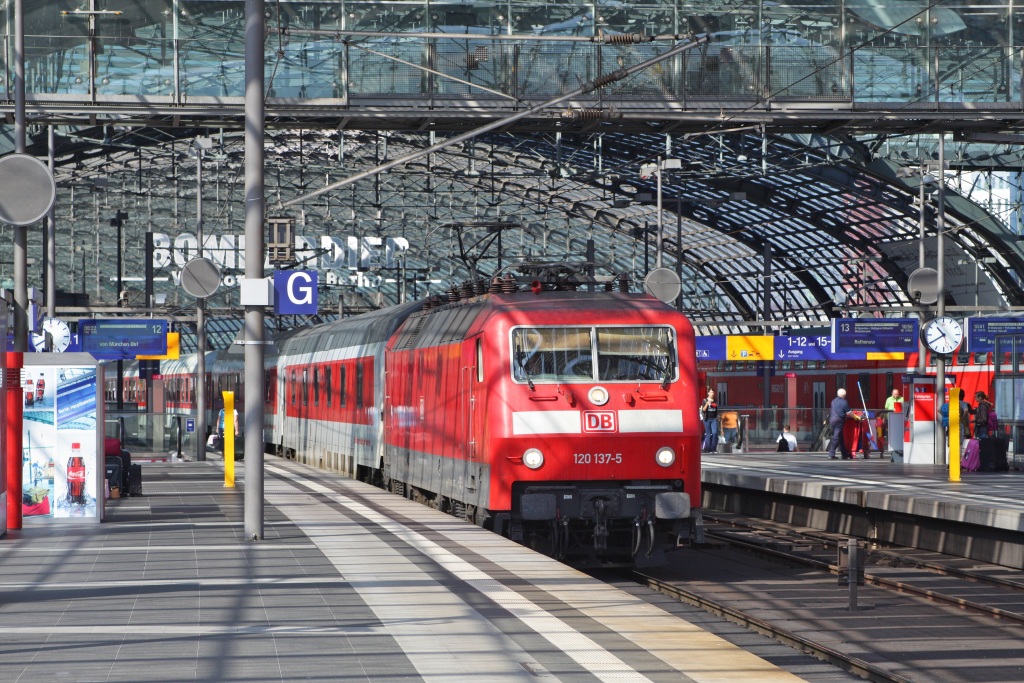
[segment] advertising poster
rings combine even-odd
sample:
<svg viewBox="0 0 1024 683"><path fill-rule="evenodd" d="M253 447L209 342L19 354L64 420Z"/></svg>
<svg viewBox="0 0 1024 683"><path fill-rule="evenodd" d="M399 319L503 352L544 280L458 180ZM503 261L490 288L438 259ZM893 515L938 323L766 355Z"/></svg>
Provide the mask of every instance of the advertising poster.
<svg viewBox="0 0 1024 683"><path fill-rule="evenodd" d="M38 366L26 367L24 385L23 516L51 516L55 518L97 518L96 468L99 462L96 449L97 407L96 403L97 379L95 367L65 367Z"/></svg>

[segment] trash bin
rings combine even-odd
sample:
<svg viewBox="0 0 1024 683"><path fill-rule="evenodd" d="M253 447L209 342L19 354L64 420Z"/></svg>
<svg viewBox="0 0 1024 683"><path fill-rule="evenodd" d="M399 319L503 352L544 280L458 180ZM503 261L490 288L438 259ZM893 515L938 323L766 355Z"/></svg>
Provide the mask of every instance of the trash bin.
<svg viewBox="0 0 1024 683"><path fill-rule="evenodd" d="M855 457L859 453L866 458L870 456L871 449L868 439L868 419L860 419L864 415L862 411L855 411L848 416L844 425L843 435L846 446L850 453Z"/></svg>

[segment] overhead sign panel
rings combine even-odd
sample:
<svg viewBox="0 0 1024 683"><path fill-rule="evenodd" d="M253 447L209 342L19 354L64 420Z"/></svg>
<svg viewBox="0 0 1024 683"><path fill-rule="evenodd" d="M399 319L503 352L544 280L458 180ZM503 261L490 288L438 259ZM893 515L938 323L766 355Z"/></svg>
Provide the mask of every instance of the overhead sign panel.
<svg viewBox="0 0 1024 683"><path fill-rule="evenodd" d="M851 352L886 352L891 353L896 352L913 353L918 351L918 318L840 318L832 321L832 345L831 349L832 353Z"/></svg>
<svg viewBox="0 0 1024 683"><path fill-rule="evenodd" d="M82 351L90 353L99 360L125 360L134 359L139 355L164 356L167 352L168 321L164 320L150 319L81 319L78 328L81 340Z"/></svg>
<svg viewBox="0 0 1024 683"><path fill-rule="evenodd" d="M700 336L695 339L696 360L717 361L722 361L726 360L726 337L722 335L713 335L709 336Z"/></svg>
<svg viewBox="0 0 1024 683"><path fill-rule="evenodd" d="M967 331L966 340L968 352L977 353L986 353L995 351L995 335L1024 334L1024 318L972 317L967 319Z"/></svg>
<svg viewBox="0 0 1024 683"><path fill-rule="evenodd" d="M318 271L274 271L274 314L292 314L309 315L318 313Z"/></svg>
<svg viewBox="0 0 1024 683"><path fill-rule="evenodd" d="M775 337L760 335L731 335L726 338L726 360L755 361L772 360L774 353L774 343Z"/></svg>

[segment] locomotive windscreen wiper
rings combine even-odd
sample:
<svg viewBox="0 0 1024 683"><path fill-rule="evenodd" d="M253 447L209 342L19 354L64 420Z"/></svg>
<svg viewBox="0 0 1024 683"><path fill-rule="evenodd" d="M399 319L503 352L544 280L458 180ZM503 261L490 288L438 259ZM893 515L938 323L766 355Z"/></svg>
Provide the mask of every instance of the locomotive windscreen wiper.
<svg viewBox="0 0 1024 683"><path fill-rule="evenodd" d="M665 371L661 386L662 390L666 389L675 371L675 350L671 338L669 338L666 345L667 357L666 356Z"/></svg>
<svg viewBox="0 0 1024 683"><path fill-rule="evenodd" d="M526 356L522 346L522 337L517 335L515 337L515 352L516 362L519 366L531 390L535 390L535 387L528 368L527 369Z"/></svg>

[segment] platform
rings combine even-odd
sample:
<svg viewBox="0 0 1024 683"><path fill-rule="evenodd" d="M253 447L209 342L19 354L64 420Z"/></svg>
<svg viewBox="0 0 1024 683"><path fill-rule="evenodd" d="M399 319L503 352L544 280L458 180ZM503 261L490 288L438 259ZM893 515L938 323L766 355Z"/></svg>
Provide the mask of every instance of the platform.
<svg viewBox="0 0 1024 683"><path fill-rule="evenodd" d="M896 463L877 458L830 461L825 453L774 453L708 454L703 455L704 506L795 522L820 529L929 549L1024 569L1024 471L992 472L962 472L960 481L950 481L948 469L944 466Z"/></svg>
<svg viewBox="0 0 1024 683"><path fill-rule="evenodd" d="M265 469L265 540L244 541L243 508L244 463L238 463L238 487L225 489L219 461L145 464L143 496L110 501L107 520L99 525L64 525L27 518L24 528L0 538L0 641L0 681L395 681L466 682L543 681L763 682L801 680L691 622L489 532L378 489L288 461L268 457Z"/></svg>

